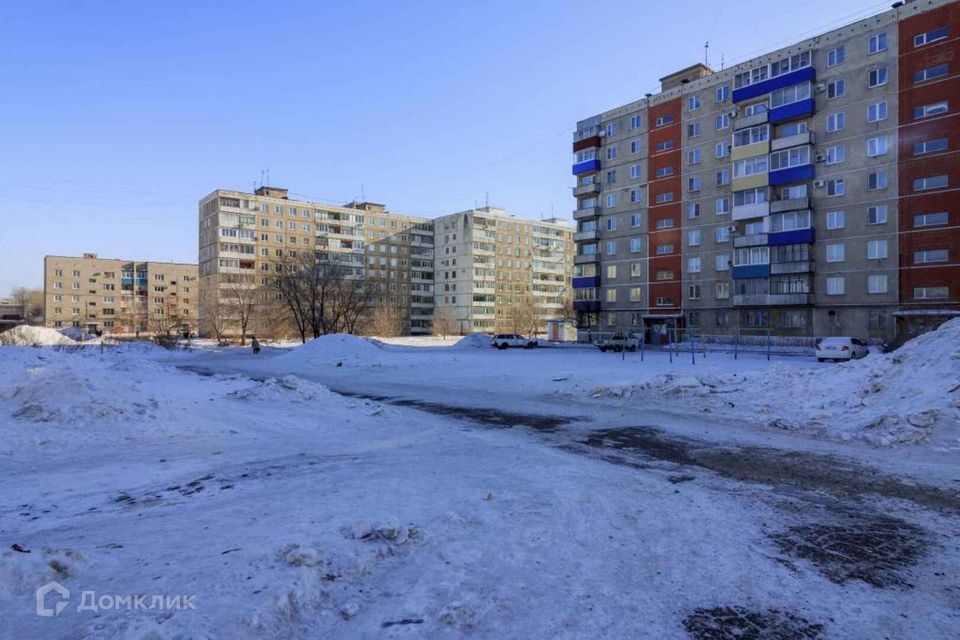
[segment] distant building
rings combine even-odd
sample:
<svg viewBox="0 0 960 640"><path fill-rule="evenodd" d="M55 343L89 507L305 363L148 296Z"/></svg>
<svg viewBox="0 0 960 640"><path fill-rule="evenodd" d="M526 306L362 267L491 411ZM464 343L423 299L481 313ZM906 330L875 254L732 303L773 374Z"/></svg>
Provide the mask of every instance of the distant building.
<svg viewBox="0 0 960 640"><path fill-rule="evenodd" d="M0 332L18 325L25 323L24 314L24 305L10 298L0 298Z"/></svg>
<svg viewBox="0 0 960 640"><path fill-rule="evenodd" d="M566 316L572 307L571 280L574 250L573 225L553 219L539 221L506 215L502 209L489 206L437 217L434 221L436 256L435 317L440 321L450 323L447 332L514 332L514 314L522 307L531 307L539 317L538 331L545 331L547 319Z"/></svg>
<svg viewBox="0 0 960 640"><path fill-rule="evenodd" d="M197 332L199 286L197 265L178 263L99 258L96 253L86 253L81 257L51 256L44 257L44 317L46 326L59 328L73 326L92 332L119 333L148 333L185 330Z"/></svg>

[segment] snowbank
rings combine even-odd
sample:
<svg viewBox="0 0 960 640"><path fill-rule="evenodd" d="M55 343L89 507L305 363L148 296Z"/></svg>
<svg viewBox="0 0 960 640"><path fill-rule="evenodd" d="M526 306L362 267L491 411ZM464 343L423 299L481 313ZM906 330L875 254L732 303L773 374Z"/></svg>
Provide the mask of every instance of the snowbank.
<svg viewBox="0 0 960 640"><path fill-rule="evenodd" d="M97 336L88 333L77 327L69 326L71 327L65 327L58 330L59 333L75 341L85 341L93 339Z"/></svg>
<svg viewBox="0 0 960 640"><path fill-rule="evenodd" d="M946 439L956 439L960 434L960 318L943 324L938 330L916 337L891 354L869 356L862 360L809 369L780 364L759 372L700 375L663 373L643 383L594 388L591 393L594 397L615 397L645 403L661 401L667 408L692 407L695 411L760 423L773 427L807 433L840 441L861 440L880 447L925 441L936 433Z"/></svg>
<svg viewBox="0 0 960 640"><path fill-rule="evenodd" d="M343 366L367 366L381 364L390 357L383 347L375 341L348 334L329 334L310 341L286 354L279 356L277 360L294 367Z"/></svg>
<svg viewBox="0 0 960 640"><path fill-rule="evenodd" d="M77 343L53 328L20 325L0 334L0 345L35 346L72 345Z"/></svg>
<svg viewBox="0 0 960 640"><path fill-rule="evenodd" d="M491 337L485 333L471 333L460 339L454 346L457 348L469 348L490 347L491 343Z"/></svg>

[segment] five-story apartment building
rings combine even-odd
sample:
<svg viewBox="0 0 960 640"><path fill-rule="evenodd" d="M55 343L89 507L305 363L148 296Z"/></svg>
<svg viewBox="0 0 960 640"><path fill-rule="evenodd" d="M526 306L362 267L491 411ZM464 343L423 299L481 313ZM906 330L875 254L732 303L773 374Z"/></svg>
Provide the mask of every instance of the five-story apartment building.
<svg viewBox="0 0 960 640"><path fill-rule="evenodd" d="M701 63L661 78L661 92L579 122L574 136L577 242L574 293L581 326L607 330L645 326L656 332L675 324L708 333L767 332L797 335L847 334L885 339L916 330L923 321L960 310L960 208L958 204L960 125L960 3L939 0L901 2L891 10L718 72Z"/></svg>

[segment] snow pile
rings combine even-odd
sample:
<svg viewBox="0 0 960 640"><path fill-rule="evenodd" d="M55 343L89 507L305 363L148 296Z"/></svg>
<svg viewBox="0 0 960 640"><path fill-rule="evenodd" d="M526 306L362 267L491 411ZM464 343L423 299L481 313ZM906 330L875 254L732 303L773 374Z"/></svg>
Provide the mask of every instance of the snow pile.
<svg viewBox="0 0 960 640"><path fill-rule="evenodd" d="M491 337L485 333L471 333L460 339L454 346L457 348L472 348L489 347L491 344Z"/></svg>
<svg viewBox="0 0 960 640"><path fill-rule="evenodd" d="M661 401L665 408L691 407L700 412L762 423L768 426L802 432L840 441L860 440L879 447L925 441L938 432L945 438L960 437L960 318L943 324L938 330L916 337L891 354L869 356L862 360L809 369L780 364L759 372L704 375L660 374L643 383L594 388L591 393L594 397L611 397L645 403Z"/></svg>
<svg viewBox="0 0 960 640"><path fill-rule="evenodd" d="M374 341L349 334L329 334L312 340L288 353L278 357L278 361L297 367L336 366L365 366L381 364L389 357L382 345Z"/></svg>
<svg viewBox="0 0 960 640"><path fill-rule="evenodd" d="M324 399L337 396L324 386L292 375L286 375L279 379L269 378L261 382L256 382L249 386L230 392L227 396L240 400L255 402L307 402L319 399Z"/></svg>
<svg viewBox="0 0 960 640"><path fill-rule="evenodd" d="M20 325L0 334L0 345L37 346L74 345L75 341L52 328L23 325Z"/></svg>
<svg viewBox="0 0 960 640"><path fill-rule="evenodd" d="M85 332L82 328L71 326L69 327L65 327L58 330L59 333L75 341L85 341L90 340L96 337L95 335Z"/></svg>

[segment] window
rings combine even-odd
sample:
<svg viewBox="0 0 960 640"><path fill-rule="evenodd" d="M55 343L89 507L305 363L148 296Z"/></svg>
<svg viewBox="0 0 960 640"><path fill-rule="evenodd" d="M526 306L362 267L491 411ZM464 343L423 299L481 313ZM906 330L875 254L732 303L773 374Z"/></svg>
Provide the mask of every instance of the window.
<svg viewBox="0 0 960 640"><path fill-rule="evenodd" d="M699 246L702 242L702 235L700 229L697 229L688 231L688 246Z"/></svg>
<svg viewBox="0 0 960 640"><path fill-rule="evenodd" d="M826 124L826 128L828 132L836 132L844 129L845 125L845 116L844 111L827 115Z"/></svg>
<svg viewBox="0 0 960 640"><path fill-rule="evenodd" d="M630 265L630 278L637 278L642 277L642 266L640 262L631 262Z"/></svg>
<svg viewBox="0 0 960 640"><path fill-rule="evenodd" d="M827 295L843 295L845 292L845 278L841 276L826 277Z"/></svg>
<svg viewBox="0 0 960 640"><path fill-rule="evenodd" d="M666 281L673 280L674 274L672 270L658 270L656 273L656 281Z"/></svg>
<svg viewBox="0 0 960 640"><path fill-rule="evenodd" d="M887 240L870 240L867 244L867 249L868 259L884 259L888 257L888 245Z"/></svg>
<svg viewBox="0 0 960 640"><path fill-rule="evenodd" d="M810 146L800 146L776 152L770 154L769 158L770 162L770 171L775 170L810 164Z"/></svg>
<svg viewBox="0 0 960 640"><path fill-rule="evenodd" d="M641 190L638 188L632 188L629 193L630 197L630 201L633 205L641 202Z"/></svg>
<svg viewBox="0 0 960 640"><path fill-rule="evenodd" d="M617 155L617 146L612 146L607 149L606 156L606 160L612 160L616 159Z"/></svg>
<svg viewBox="0 0 960 640"><path fill-rule="evenodd" d="M730 201L728 197L721 197L716 199L715 206L715 215L722 215L726 214L730 212Z"/></svg>
<svg viewBox="0 0 960 640"><path fill-rule="evenodd" d="M887 222L888 218L888 205L876 205L868 207L868 224L883 224Z"/></svg>
<svg viewBox="0 0 960 640"><path fill-rule="evenodd" d="M666 229L674 227L674 222L673 218L665 218L663 219L657 220L656 225L655 225L657 229Z"/></svg>
<svg viewBox="0 0 960 640"><path fill-rule="evenodd" d="M616 279L617 275L617 265L608 265L606 268L606 275L607 279Z"/></svg>
<svg viewBox="0 0 960 640"><path fill-rule="evenodd" d="M949 297L948 287L918 287L914 288L913 293L914 299L944 299Z"/></svg>
<svg viewBox="0 0 960 640"><path fill-rule="evenodd" d="M730 238L730 230L728 226L720 226L716 227L715 232L715 242L720 243L725 242L729 242Z"/></svg>
<svg viewBox="0 0 960 640"><path fill-rule="evenodd" d="M673 244L664 244L660 245L657 245L655 251L656 255L665 255L673 253L674 248Z"/></svg>
<svg viewBox="0 0 960 640"><path fill-rule="evenodd" d="M845 94L845 84L844 80L837 80L827 84L827 99L833 99L841 97Z"/></svg>
<svg viewBox="0 0 960 640"><path fill-rule="evenodd" d="M887 34L885 33L879 33L874 35L869 38L868 47L868 54L874 54L888 50L887 49Z"/></svg>
<svg viewBox="0 0 960 640"><path fill-rule="evenodd" d="M722 113L724 114L717 115L715 119L715 127L717 131L727 129L730 125L730 117L728 113Z"/></svg>
<svg viewBox="0 0 960 640"><path fill-rule="evenodd" d="M638 253L642 250L640 238L630 238L630 253Z"/></svg>
<svg viewBox="0 0 960 640"><path fill-rule="evenodd" d="M701 297L701 285L698 284L688 285L688 295L689 299L694 300L699 300Z"/></svg>
<svg viewBox="0 0 960 640"><path fill-rule="evenodd" d="M914 264L923 264L948 261L949 258L948 249L938 249L936 250L923 250L914 252Z"/></svg>
<svg viewBox="0 0 960 640"><path fill-rule="evenodd" d="M913 151L914 155L922 155L922 154L938 152L947 150L949 145L949 140L945 137L925 141L914 144Z"/></svg>
<svg viewBox="0 0 960 640"><path fill-rule="evenodd" d="M845 245L842 243L832 243L826 245L826 262L843 262L845 259Z"/></svg>
<svg viewBox="0 0 960 640"><path fill-rule="evenodd" d="M701 132L701 122L694 122L688 124L687 134L688 132L688 138L694 138L699 136Z"/></svg>
<svg viewBox="0 0 960 640"><path fill-rule="evenodd" d="M915 191L920 191L938 188L942 188L948 186L948 175L940 175L923 178L915 179L913 186Z"/></svg>
<svg viewBox="0 0 960 640"><path fill-rule="evenodd" d="M914 216L914 227L921 227L945 225L949 223L949 216L948 212L938 212L934 213L930 213L918 214Z"/></svg>
<svg viewBox="0 0 960 640"><path fill-rule="evenodd" d="M829 165L841 163L845 160L845 145L835 145L826 149L826 163Z"/></svg>
<svg viewBox="0 0 960 640"><path fill-rule="evenodd" d="M606 244L606 255L616 255L616 241L608 241Z"/></svg>
<svg viewBox="0 0 960 640"><path fill-rule="evenodd" d="M699 203L688 203L688 219L696 219L700 217L700 211L701 211Z"/></svg>
<svg viewBox="0 0 960 640"><path fill-rule="evenodd" d="M630 153L635 154L640 153L642 149L641 142L640 140L630 140Z"/></svg>
<svg viewBox="0 0 960 640"><path fill-rule="evenodd" d="M727 84L723 86L719 87L715 90L715 102L720 103L724 102L730 97L730 88Z"/></svg>
<svg viewBox="0 0 960 640"><path fill-rule="evenodd" d="M642 119L640 115L635 115L630 117L629 124L629 129L633 130L641 128L642 124Z"/></svg>
<svg viewBox="0 0 960 640"><path fill-rule="evenodd" d="M868 190L886 189L888 185L888 173L886 169L870 172L868 175Z"/></svg>
<svg viewBox="0 0 960 640"><path fill-rule="evenodd" d="M658 127L664 126L673 122L674 120L673 116L669 114L658 117L655 122L655 126Z"/></svg>
<svg viewBox="0 0 960 640"><path fill-rule="evenodd" d="M699 256L688 258L688 267L687 269L688 273L699 273L701 270L701 259Z"/></svg>
<svg viewBox="0 0 960 640"><path fill-rule="evenodd" d="M944 100L926 105L920 106L914 108L914 119L920 119L930 117L946 113L949 109L949 105L948 101Z"/></svg>
<svg viewBox="0 0 960 640"><path fill-rule="evenodd" d="M886 100L868 105L868 122L877 122L886 119L888 116L888 105Z"/></svg>
<svg viewBox="0 0 960 640"><path fill-rule="evenodd" d="M728 271L729 269L730 258L729 254L724 253L720 253L715 255L715 271Z"/></svg>
<svg viewBox="0 0 960 640"><path fill-rule="evenodd" d="M733 176L739 178L767 172L768 170L768 155L760 155L738 160L733 163Z"/></svg>
<svg viewBox="0 0 960 640"><path fill-rule="evenodd" d="M767 187L758 187L758 188L736 191L734 193L734 206L742 206L766 202L768 198Z"/></svg>
<svg viewBox="0 0 960 640"><path fill-rule="evenodd" d="M829 197L835 197L845 195L845 184L844 179L840 178L841 179L834 179L826 181L827 195Z"/></svg>
<svg viewBox="0 0 960 640"><path fill-rule="evenodd" d="M688 99L688 111L694 111L700 109L701 105L700 96L690 96Z"/></svg>
<svg viewBox="0 0 960 640"><path fill-rule="evenodd" d="M845 50L843 46L841 46L828 51L827 56L827 66L828 68L836 66L844 62L845 56Z"/></svg>
<svg viewBox="0 0 960 640"><path fill-rule="evenodd" d="M656 204L661 204L671 202L674 200L674 194L671 192L665 192L656 195L655 200Z"/></svg>
<svg viewBox="0 0 960 640"><path fill-rule="evenodd" d="M636 213L635 214L631 214L630 219L630 226L633 228L638 228L641 224L641 215Z"/></svg>
<svg viewBox="0 0 960 640"><path fill-rule="evenodd" d="M884 274L873 274L868 275L867 286L867 290L868 294L885 294L888 290L888 277Z"/></svg>
<svg viewBox="0 0 960 640"><path fill-rule="evenodd" d="M761 82L768 78L769 70L768 65L762 65L762 66L737 74L734 79L734 88L740 88Z"/></svg>
<svg viewBox="0 0 960 640"><path fill-rule="evenodd" d="M949 71L948 64L943 63L914 72L914 82L915 84L933 80L936 79L947 76Z"/></svg>
<svg viewBox="0 0 960 640"><path fill-rule="evenodd" d="M605 290L605 296L606 302L611 303L615 303L617 299L617 293L616 289L609 288Z"/></svg>
<svg viewBox="0 0 960 640"><path fill-rule="evenodd" d="M607 124L605 128L606 134L607 136L612 137L617 134L617 124L614 122Z"/></svg>
<svg viewBox="0 0 960 640"><path fill-rule="evenodd" d="M795 85L775 90L771 94L770 105L774 108L808 99L811 97L812 89L812 85L809 81Z"/></svg>
<svg viewBox="0 0 960 640"><path fill-rule="evenodd" d="M616 170L610 170L606 172L606 184L616 184Z"/></svg>
<svg viewBox="0 0 960 640"><path fill-rule="evenodd" d="M845 211L832 211L826 213L826 225L828 230L844 229L845 225Z"/></svg>
<svg viewBox="0 0 960 640"><path fill-rule="evenodd" d="M886 135L868 139L867 150L867 155L873 157L886 154L888 150L888 139Z"/></svg>
<svg viewBox="0 0 960 640"><path fill-rule="evenodd" d="M700 191L701 187L701 176L698 175L688 178L688 190L692 192Z"/></svg>
<svg viewBox="0 0 960 640"><path fill-rule="evenodd" d="M730 145L725 142L720 142L715 144L715 158L723 158L727 157L730 153Z"/></svg>
<svg viewBox="0 0 960 640"><path fill-rule="evenodd" d="M769 217L769 231L774 232L790 231L801 229L806 229L811 227L811 214L810 210L805 210L801 211L792 211L774 214Z"/></svg>
<svg viewBox="0 0 960 640"><path fill-rule="evenodd" d="M611 217L606 219L606 229L609 231L615 231L617 227L617 221L615 217Z"/></svg>
<svg viewBox="0 0 960 640"><path fill-rule="evenodd" d="M688 151L688 164L693 165L699 164L701 161L701 148L696 148Z"/></svg>
<svg viewBox="0 0 960 640"><path fill-rule="evenodd" d="M673 140L666 140L658 143L655 147L655 152L661 152L669 150L673 148L674 146Z"/></svg>
<svg viewBox="0 0 960 640"><path fill-rule="evenodd" d="M610 208L616 206L617 202L617 198L616 194L608 194L606 197L606 207Z"/></svg>
<svg viewBox="0 0 960 640"><path fill-rule="evenodd" d="M631 302L642 302L642 287L631 287L629 291L629 297Z"/></svg>
<svg viewBox="0 0 960 640"><path fill-rule="evenodd" d="M733 262L734 266L765 265L769 264L769 247L765 246L737 249L734 252L734 258Z"/></svg>
<svg viewBox="0 0 960 640"><path fill-rule="evenodd" d="M734 133L733 142L734 147L740 147L765 141L769 139L769 127L767 124L743 129Z"/></svg>
<svg viewBox="0 0 960 640"><path fill-rule="evenodd" d="M641 168L639 164L635 164L630 166L629 170L630 178L632 179L636 179L641 177Z"/></svg>
<svg viewBox="0 0 960 640"><path fill-rule="evenodd" d="M920 47L931 43L940 40L947 38L949 34L949 28L945 26L914 36L914 47Z"/></svg>
<svg viewBox="0 0 960 640"><path fill-rule="evenodd" d="M777 77L811 65L811 51L806 51L775 62L770 65L770 77Z"/></svg>
<svg viewBox="0 0 960 640"><path fill-rule="evenodd" d="M870 71L869 76L868 87L873 88L887 84L888 78L888 68L884 66Z"/></svg>

